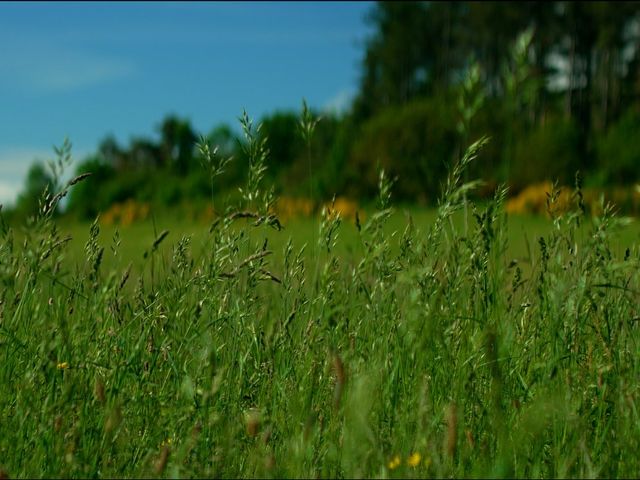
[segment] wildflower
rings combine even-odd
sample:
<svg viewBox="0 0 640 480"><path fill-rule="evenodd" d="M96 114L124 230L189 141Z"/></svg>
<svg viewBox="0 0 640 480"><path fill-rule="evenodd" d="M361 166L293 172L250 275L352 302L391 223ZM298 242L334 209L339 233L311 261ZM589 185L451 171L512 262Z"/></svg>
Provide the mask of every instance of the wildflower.
<svg viewBox="0 0 640 480"><path fill-rule="evenodd" d="M69 366L68 362L62 362L57 364L57 369L62 370L67 369Z"/></svg>
<svg viewBox="0 0 640 480"><path fill-rule="evenodd" d="M399 455L395 455L389 462L388 464L388 468L391 470L393 470L399 467L401 463L401 460Z"/></svg>
<svg viewBox="0 0 640 480"><path fill-rule="evenodd" d="M407 464L412 467L417 467L420 463L422 457L419 453L415 452L416 453L411 454L407 460Z"/></svg>

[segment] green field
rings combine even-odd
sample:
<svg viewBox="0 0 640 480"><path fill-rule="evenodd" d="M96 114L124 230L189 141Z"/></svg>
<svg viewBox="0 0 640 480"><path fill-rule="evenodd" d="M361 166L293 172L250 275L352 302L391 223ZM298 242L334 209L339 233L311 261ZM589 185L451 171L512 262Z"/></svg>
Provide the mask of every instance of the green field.
<svg viewBox="0 0 640 480"><path fill-rule="evenodd" d="M167 213L128 227L99 227L41 216L29 229L4 229L0 243L0 362L2 422L0 428L0 470L10 477L513 477L634 477L639 470L640 424L638 413L640 262L637 224L621 225L614 215L586 219L577 209L552 219L503 215L501 196L483 206L467 206L467 224L458 179L454 176L438 210L392 208L382 190L379 209L367 210L360 225L331 215L289 222L283 230L225 217L214 225L186 221Z"/></svg>
<svg viewBox="0 0 640 480"><path fill-rule="evenodd" d="M104 259L109 266L124 267L130 262L139 268L143 268L145 252L149 250L159 233L165 230L169 232L160 250L168 258L171 253L171 247L184 236L190 237L193 252L196 257L206 254L210 237L210 222L186 220L176 213L163 212L131 225L100 225L100 242L105 248ZM551 233L554 229L553 222L545 215L507 215L505 229L507 239L505 256L519 261L526 265L531 264L538 252L538 239ZM270 249L278 253L282 252L290 238L298 247L307 244L306 255L313 255L315 245L318 241L320 216L311 218L299 217L283 223L283 230L262 229L258 232L246 227L247 232L262 239L266 238ZM384 227L385 234L390 237L391 250L397 250L399 238L411 219L417 229L425 231L432 227L438 210L409 206L405 207L395 207ZM71 264L82 263L85 258L84 247L90 235L91 222L80 222L63 219L58 225L62 236L70 236L69 247L66 254ZM363 248L354 219L342 219L336 251L340 256L362 257ZM626 249L638 244L640 237L640 223L633 217L628 224L617 229L611 241L611 249L620 256ZM580 239L584 240L593 228L593 219L587 217L579 230ZM461 236L465 233L463 212L458 212L452 219ZM474 229L472 214L468 213L468 222L467 234ZM115 236L119 237L118 253L114 256L112 248ZM372 210L367 208L362 215L365 220ZM238 222L243 227L251 226L251 221Z"/></svg>

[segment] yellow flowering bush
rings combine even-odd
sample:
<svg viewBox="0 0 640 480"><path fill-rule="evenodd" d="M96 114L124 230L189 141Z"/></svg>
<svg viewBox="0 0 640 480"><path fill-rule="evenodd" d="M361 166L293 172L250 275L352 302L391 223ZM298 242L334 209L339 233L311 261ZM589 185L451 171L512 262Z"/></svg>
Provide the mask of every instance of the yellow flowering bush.
<svg viewBox="0 0 640 480"><path fill-rule="evenodd" d="M611 202L624 212L630 214L640 214L640 191L637 186L635 188L623 187L616 187L605 190L592 188L586 188L582 189L583 199L586 210L592 214L596 215L601 214L600 197L604 196L605 201ZM547 210L547 196L552 190L553 186L550 181L545 181L527 187L516 195L508 199L505 206L507 213L512 214L545 214ZM562 213L567 211L574 205L573 190L563 185L560 189L560 194L555 207L555 213Z"/></svg>
<svg viewBox="0 0 640 480"><path fill-rule="evenodd" d="M139 203L134 200L130 199L122 203L117 203L111 206L101 217L101 223L105 225L113 225L115 224L125 226L130 225L137 221L145 220L148 216L150 209L149 205L146 203Z"/></svg>
<svg viewBox="0 0 640 480"><path fill-rule="evenodd" d="M357 211L362 218L363 214L360 210L356 202L345 197L337 197L334 202L328 202L317 207L312 200L305 198L283 197L278 199L273 209L275 214L283 221L301 217L309 218L315 213L321 212L323 208L327 209L331 214L339 214L342 218L354 220Z"/></svg>
<svg viewBox="0 0 640 480"><path fill-rule="evenodd" d="M507 213L512 214L544 214L547 210L547 195L552 191L553 187L551 181L546 181L528 186L517 195L507 200L505 207ZM565 211L570 207L572 194L570 189L566 187L560 187L560 194L556 206L556 210Z"/></svg>
<svg viewBox="0 0 640 480"><path fill-rule="evenodd" d="M275 212L282 221L286 221L292 218L303 217L309 217L313 214L314 208L314 202L305 198L298 198L283 196L278 199L274 207Z"/></svg>
<svg viewBox="0 0 640 480"><path fill-rule="evenodd" d="M355 216L358 211L360 216L362 216L362 212L359 212L358 204L351 200L344 197L337 197L334 202L328 202L322 207L328 210L330 214L339 214L341 218L351 220L355 220Z"/></svg>

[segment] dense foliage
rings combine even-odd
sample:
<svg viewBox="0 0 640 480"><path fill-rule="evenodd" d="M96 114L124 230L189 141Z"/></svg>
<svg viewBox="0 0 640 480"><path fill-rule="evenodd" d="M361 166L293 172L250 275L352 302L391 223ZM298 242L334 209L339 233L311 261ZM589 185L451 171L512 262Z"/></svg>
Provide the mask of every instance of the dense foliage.
<svg viewBox="0 0 640 480"><path fill-rule="evenodd" d="M487 133L493 140L470 172L493 185L506 181L513 195L533 182L544 180L569 181L579 168L590 186L630 185L639 180L637 144L630 141L640 130L639 54L640 4L633 2L382 2L375 4L368 19L374 32L364 45L360 89L350 109L340 114L324 113L310 144L301 138L297 112L277 111L261 119L261 132L271 152L268 171L277 191L325 202L337 194L372 200L376 187L376 168L382 164L392 178L398 177L397 198L407 202L433 203L447 167L457 160L464 145L473 137ZM78 165L76 173L94 172L91 182L73 192L67 209L82 218L91 218L115 203L133 200L170 207L212 198L232 198L247 174L241 136L228 125L217 125L206 136L222 156L236 158L214 183L202 173L194 145L199 136L187 120L171 115L158 124L158 139L133 138L126 147L107 136L95 154ZM22 216L33 212L47 173L35 166L16 208Z"/></svg>

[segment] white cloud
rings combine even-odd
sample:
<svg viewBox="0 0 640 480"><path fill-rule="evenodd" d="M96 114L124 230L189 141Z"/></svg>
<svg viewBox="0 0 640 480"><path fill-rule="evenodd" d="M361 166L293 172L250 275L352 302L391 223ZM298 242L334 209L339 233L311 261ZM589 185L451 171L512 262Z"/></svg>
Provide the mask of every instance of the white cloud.
<svg viewBox="0 0 640 480"><path fill-rule="evenodd" d="M126 60L95 54L91 54L72 48L66 48L34 42L21 42L17 41L8 42L20 46L9 49L3 56L3 60L0 64L0 84L8 85L14 88L33 90L40 93L47 93L69 91L129 77L136 71L132 62Z"/></svg>
<svg viewBox="0 0 640 480"><path fill-rule="evenodd" d="M67 91L108 82L128 77L134 70L131 64L119 60L101 59L78 56L76 58L68 60L66 64L44 65L37 69L31 71L31 85L42 91Z"/></svg>
<svg viewBox="0 0 640 480"><path fill-rule="evenodd" d="M27 172L34 162L44 162L48 160L52 160L56 158L53 148L48 149L25 147L8 147L6 148L0 148L0 203L6 205L12 205L23 188ZM71 178L77 162L88 154L88 151L76 151L72 149L72 156L73 162L68 169L64 171L62 180L65 181Z"/></svg>
<svg viewBox="0 0 640 480"><path fill-rule="evenodd" d="M8 183L0 180L0 205L12 206L15 202L20 191L21 186L16 183Z"/></svg>
<svg viewBox="0 0 640 480"><path fill-rule="evenodd" d="M34 161L41 161L53 157L52 150L48 150L24 147L13 147L0 149L0 203L7 205L13 205L23 186L27 171Z"/></svg>
<svg viewBox="0 0 640 480"><path fill-rule="evenodd" d="M345 113L351 106L353 100L355 96L353 89L343 89L330 99L325 104L322 108L323 111L337 114L339 115Z"/></svg>
<svg viewBox="0 0 640 480"><path fill-rule="evenodd" d="M47 149L24 147L8 147L6 148L0 148L0 177L11 176L23 176L27 171L30 166L35 160L42 161L47 159L51 159L55 156L53 149Z"/></svg>

